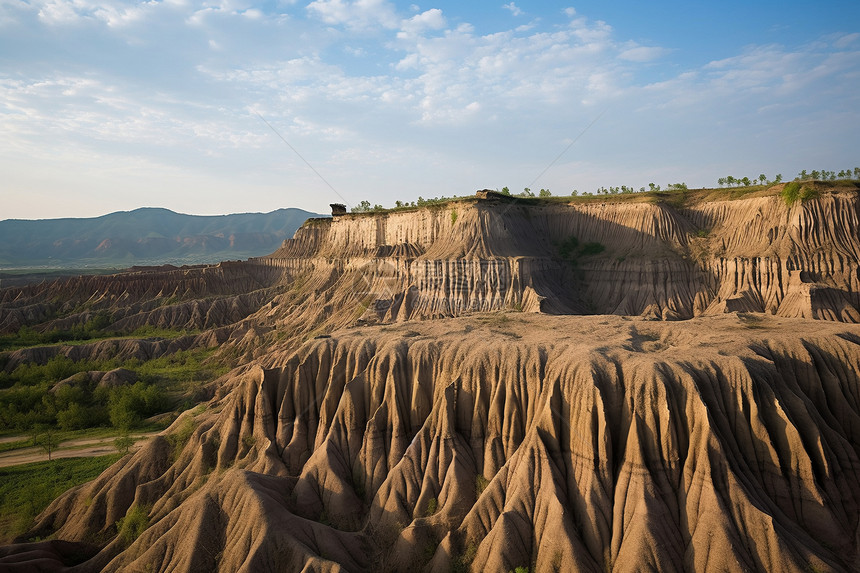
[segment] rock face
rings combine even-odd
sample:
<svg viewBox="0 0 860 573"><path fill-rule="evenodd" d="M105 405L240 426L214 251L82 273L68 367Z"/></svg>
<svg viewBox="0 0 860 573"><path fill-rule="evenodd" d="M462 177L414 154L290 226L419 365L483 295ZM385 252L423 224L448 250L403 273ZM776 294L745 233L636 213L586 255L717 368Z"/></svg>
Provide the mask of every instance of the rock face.
<svg viewBox="0 0 860 573"><path fill-rule="evenodd" d="M0 548L0 567L92 571L509 571L521 566L533 571L850 571L860 569L860 352L858 198L856 189L821 189L819 198L787 207L773 191L740 200L698 198L676 206L666 199L558 204L473 200L411 211L310 220L272 256L216 267L145 272L0 291L0 324L50 325L86 322L90 307L110 311L113 324L193 325L204 332L172 341L178 347L215 344L241 358L238 367L221 379L208 406L184 413L168 430L91 482L62 495L43 513L18 545ZM171 352L164 341L124 341L114 352ZM139 538L118 534L118 522L128 515L147 525ZM41 360L57 348L9 353L5 363ZM105 340L75 353L108 352Z"/></svg>
<svg viewBox="0 0 860 573"><path fill-rule="evenodd" d="M819 199L789 207L773 193L741 200L702 200L679 208L661 202L546 204L530 205L510 202L474 201L418 211L312 220L272 255L255 261L301 272L353 277L349 283L358 296L369 300L368 318L389 321L459 315L464 313L514 307L553 313L637 315L672 320L737 310L851 322L860 322L860 279L857 272L860 248L857 190L824 193Z"/></svg>

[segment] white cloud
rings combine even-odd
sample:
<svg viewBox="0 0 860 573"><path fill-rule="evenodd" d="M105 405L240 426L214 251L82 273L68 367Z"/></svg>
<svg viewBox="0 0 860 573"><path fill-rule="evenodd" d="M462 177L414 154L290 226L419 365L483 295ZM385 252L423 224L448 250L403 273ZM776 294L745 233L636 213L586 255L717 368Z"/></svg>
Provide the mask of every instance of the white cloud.
<svg viewBox="0 0 860 573"><path fill-rule="evenodd" d="M645 46L622 37L607 23L591 20L568 7L561 17L479 32L456 12L397 5L388 0L318 0L288 8L292 1L264 5L242 0L172 0L161 2L122 0L40 0L12 5L0 3L0 22L16 21L14 39L0 42L5 53L0 85L0 157L36 157L47 164L63 156L63 167L81 162L80 179L88 178L107 157L122 165L152 167L153 174L135 166L135 176L187 172L191 181L210 181L214 173L244 190L251 180L262 189L313 188L314 180L249 109L261 113L339 188L339 175L374 202L385 201L378 190L421 179L415 194L449 194L485 186L521 188L554 157L605 108L609 110L537 185L562 190L585 172L616 174L621 179L597 184L647 185L628 176L638 171L656 179L655 163L674 170L685 164L738 161L757 156L792 157L822 149L837 157L859 147L856 110L860 108L860 34L834 34L795 48L769 44L724 54L707 65L678 69L675 52L658 45ZM5 180L26 181L20 173ZM514 14L515 2L504 6Z"/></svg>
<svg viewBox="0 0 860 573"><path fill-rule="evenodd" d="M860 39L860 33L853 33L842 35L836 38L833 43L834 47L838 49L846 49L858 42Z"/></svg>
<svg viewBox="0 0 860 573"><path fill-rule="evenodd" d="M394 6L386 0L315 0L306 7L309 13L319 18L324 22L331 25L342 25L350 29L359 30L390 29L396 28L399 22Z"/></svg>
<svg viewBox="0 0 860 573"><path fill-rule="evenodd" d="M503 5L503 8L509 10L512 14L514 17L519 16L523 14L522 10L518 7L516 6L514 2L510 2L510 3Z"/></svg>
<svg viewBox="0 0 860 573"><path fill-rule="evenodd" d="M664 56L668 53L667 49L659 47L636 46L623 50L618 57L623 60L634 62L649 62L660 58Z"/></svg>

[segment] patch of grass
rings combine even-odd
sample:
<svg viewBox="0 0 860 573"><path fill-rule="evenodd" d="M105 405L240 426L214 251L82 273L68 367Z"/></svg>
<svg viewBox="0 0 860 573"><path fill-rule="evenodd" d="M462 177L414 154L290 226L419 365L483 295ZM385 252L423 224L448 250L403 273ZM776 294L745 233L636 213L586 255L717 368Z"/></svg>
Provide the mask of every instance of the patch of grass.
<svg viewBox="0 0 860 573"><path fill-rule="evenodd" d="M488 485L489 485L490 481L479 473L476 477L476 493L479 498L481 495Z"/></svg>
<svg viewBox="0 0 860 573"><path fill-rule="evenodd" d="M33 446L33 440L30 438L24 438L20 440L11 441L0 443L0 452L12 451Z"/></svg>
<svg viewBox="0 0 860 573"><path fill-rule="evenodd" d="M40 462L4 468L0 468L0 542L6 543L25 532L31 525L34 518L62 493L73 487L94 479L122 456L113 454L101 457L56 459L50 462Z"/></svg>
<svg viewBox="0 0 860 573"><path fill-rule="evenodd" d="M797 181L793 181L786 184L781 192L781 196L787 206L791 206L799 200L802 203L818 196L818 191L814 188L803 185Z"/></svg>
<svg viewBox="0 0 860 573"><path fill-rule="evenodd" d="M456 223L458 216L458 214L456 210L452 209L451 212L451 219L452 225Z"/></svg>
<svg viewBox="0 0 860 573"><path fill-rule="evenodd" d="M435 497L430 499L427 505L425 512L425 516L429 517L436 513L438 509L438 502Z"/></svg>
<svg viewBox="0 0 860 573"><path fill-rule="evenodd" d="M152 508L148 506L143 506L133 505L127 512L125 517L118 520L116 524L118 535L126 545L131 545L149 526L149 512Z"/></svg>
<svg viewBox="0 0 860 573"><path fill-rule="evenodd" d="M188 442L195 429L195 424L192 416L186 416L177 430L167 436L168 442L172 445L171 460L176 460L184 447Z"/></svg>
<svg viewBox="0 0 860 573"><path fill-rule="evenodd" d="M605 246L598 242L590 242L585 244L584 244L580 252L581 256L587 256L599 254L605 250Z"/></svg>
<svg viewBox="0 0 860 573"><path fill-rule="evenodd" d="M469 571L472 562L477 554L478 546L476 542L469 542L462 553L456 558L454 560L452 564L452 571L455 573L465 573Z"/></svg>
<svg viewBox="0 0 860 573"><path fill-rule="evenodd" d="M589 242L581 244L576 236L571 236L558 244L558 256L575 267L578 263L578 259L581 257L596 255L605 251L605 246L598 242Z"/></svg>
<svg viewBox="0 0 860 573"><path fill-rule="evenodd" d="M150 325L144 325L131 332L128 336L122 338L158 338L171 340L189 335L195 335L201 332L199 329L190 330L186 329L173 329L161 328Z"/></svg>

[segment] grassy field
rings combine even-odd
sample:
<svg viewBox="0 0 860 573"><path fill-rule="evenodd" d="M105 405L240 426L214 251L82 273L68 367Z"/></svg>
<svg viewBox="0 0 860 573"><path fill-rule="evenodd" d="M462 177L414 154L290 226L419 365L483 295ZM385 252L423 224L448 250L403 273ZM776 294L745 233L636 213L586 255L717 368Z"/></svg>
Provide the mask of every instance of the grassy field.
<svg viewBox="0 0 860 573"><path fill-rule="evenodd" d="M118 454L99 457L58 459L50 462L42 462L0 469L0 543L7 543L27 530L35 517L49 505L58 496L69 489L93 479L122 456Z"/></svg>

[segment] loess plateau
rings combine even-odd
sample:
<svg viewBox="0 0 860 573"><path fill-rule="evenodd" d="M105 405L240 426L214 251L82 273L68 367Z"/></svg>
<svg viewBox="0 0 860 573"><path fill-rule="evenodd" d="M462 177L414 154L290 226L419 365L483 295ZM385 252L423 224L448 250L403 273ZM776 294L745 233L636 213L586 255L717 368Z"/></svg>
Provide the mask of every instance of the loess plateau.
<svg viewBox="0 0 860 573"><path fill-rule="evenodd" d="M0 571L514 571L851 571L860 569L860 202L855 185L816 183L817 198L787 206L776 187L736 199L709 192L570 202L467 200L418 209L310 220L270 256L202 267L140 269L111 276L84 277L0 290L0 333L27 327L42 332L85 325L100 315L119 333L146 327L187 330L181 338L126 338L22 348L3 353L3 368L47 362L60 353L74 360L111 355L147 359L204 347L235 368L207 384L206 403L184 413L160 435L91 481L58 497L14 544L0 547ZM120 523L135 516L145 525L129 537Z"/></svg>

